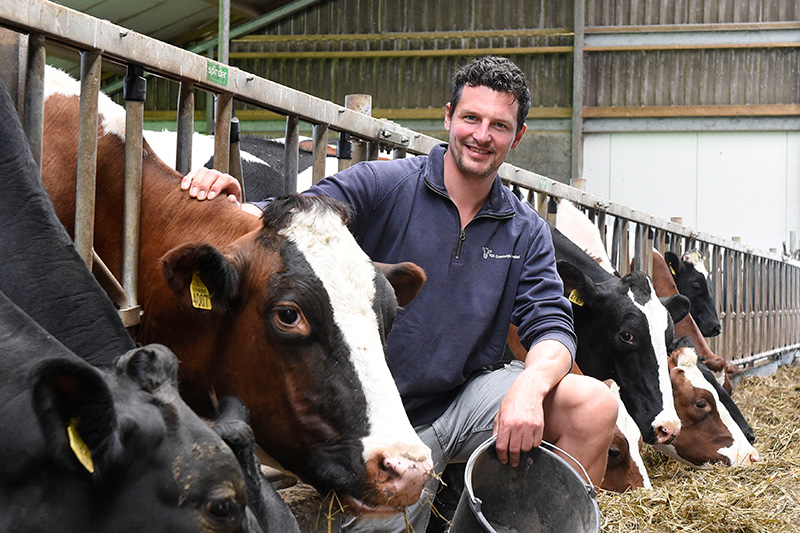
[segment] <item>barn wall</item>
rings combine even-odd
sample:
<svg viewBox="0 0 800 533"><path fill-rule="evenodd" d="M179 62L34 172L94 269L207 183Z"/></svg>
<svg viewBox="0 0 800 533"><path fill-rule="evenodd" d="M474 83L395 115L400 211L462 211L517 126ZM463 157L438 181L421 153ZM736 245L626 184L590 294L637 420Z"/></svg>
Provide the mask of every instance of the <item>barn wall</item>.
<svg viewBox="0 0 800 533"><path fill-rule="evenodd" d="M588 191L663 218L682 217L684 224L725 238L740 237L745 244L764 250L775 248L780 252L784 242L789 243L789 231L796 231L800 237L800 132L676 132L672 133L623 133L590 135L586 136L584 168Z"/></svg>

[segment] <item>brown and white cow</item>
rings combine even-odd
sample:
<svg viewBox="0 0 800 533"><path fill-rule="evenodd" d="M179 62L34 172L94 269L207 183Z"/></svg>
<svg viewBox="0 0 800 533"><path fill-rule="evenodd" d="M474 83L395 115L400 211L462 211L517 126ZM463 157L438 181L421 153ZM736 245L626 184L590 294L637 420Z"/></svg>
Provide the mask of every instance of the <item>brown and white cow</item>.
<svg viewBox="0 0 800 533"><path fill-rule="evenodd" d="M690 346L678 346L670 355L670 367L671 379L675 393L676 408L681 418L682 426L680 434L669 444L656 445L657 449L668 456L695 467L701 467L706 464L718 462L728 465L749 465L760 461L760 456L721 402L717 391L702 374L697 365L698 360L696 351Z"/></svg>
<svg viewBox="0 0 800 533"><path fill-rule="evenodd" d="M210 393L240 396L248 406L257 442L281 467L315 486L323 495L333 490L350 513L390 513L416 501L432 468L430 452L412 429L383 356L383 343L397 308L414 296L425 278L419 267L409 264L384 266L386 277L360 249L346 227L347 209L331 201L293 196L272 203L260 221L225 201L195 202L177 187L181 177L144 145L139 300L144 310L137 341L165 343L178 355L181 395L201 414L211 414ZM64 73L48 67L45 78L45 109L42 177L62 222L71 233L73 228L79 109L79 84ZM125 120L123 109L101 94L99 105L95 249L115 274L121 273L121 226Z"/></svg>
<svg viewBox="0 0 800 533"><path fill-rule="evenodd" d="M609 448L607 466L601 488L617 492L642 488L650 489L652 486L641 453L643 442L641 434L635 422L627 411L621 399L618 385L611 379L603 381L611 390L619 404L615 433Z"/></svg>

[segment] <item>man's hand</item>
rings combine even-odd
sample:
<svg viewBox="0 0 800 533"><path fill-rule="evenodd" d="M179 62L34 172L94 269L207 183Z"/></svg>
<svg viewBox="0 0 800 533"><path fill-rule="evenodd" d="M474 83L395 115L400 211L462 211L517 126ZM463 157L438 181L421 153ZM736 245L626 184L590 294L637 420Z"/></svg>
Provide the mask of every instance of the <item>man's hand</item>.
<svg viewBox="0 0 800 533"><path fill-rule="evenodd" d="M521 452L526 452L541 444L544 434L545 426L544 405L546 397L569 371L571 362L571 355L565 346L557 340L546 339L531 347L526 357L524 370L515 379L504 398L494 422L494 433L497 437L496 448L498 458L503 464L509 463L514 467L518 466Z"/></svg>
<svg viewBox="0 0 800 533"><path fill-rule="evenodd" d="M518 466L521 452L526 452L541 444L543 437L545 420L543 405L544 397L548 391L543 389L542 384L530 370L526 370L518 375L504 398L494 422L494 432L497 436L496 449L499 460L504 464L509 463L514 467Z"/></svg>
<svg viewBox="0 0 800 533"><path fill-rule="evenodd" d="M222 173L217 170L204 167L200 167L183 177L181 184L181 190L188 190L190 196L199 200L209 199L210 200L221 194L227 194L229 200L238 206L241 206L242 196L242 191L239 182L232 176L228 174Z"/></svg>

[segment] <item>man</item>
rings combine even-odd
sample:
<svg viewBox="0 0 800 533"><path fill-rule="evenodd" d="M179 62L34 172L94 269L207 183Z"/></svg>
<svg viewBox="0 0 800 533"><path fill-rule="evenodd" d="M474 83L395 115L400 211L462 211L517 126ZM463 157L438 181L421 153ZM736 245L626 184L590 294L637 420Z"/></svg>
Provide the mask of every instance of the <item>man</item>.
<svg viewBox="0 0 800 533"><path fill-rule="evenodd" d="M355 213L350 229L371 259L382 262L413 261L423 268L429 278L416 300L399 313L387 341L386 357L411 421L426 444L432 448L436 472L441 473L447 463L465 462L474 449L493 434L497 436L496 448L500 460L517 467L521 453L548 439L581 462L596 486L601 483L616 419L616 402L605 385L593 378L569 374L574 358L576 338L573 332L571 310L556 272L551 235L544 221L504 187L496 173L511 149L521 143L531 96L522 70L505 58L481 57L459 70L454 77L452 98L446 107L444 126L450 142L435 147L427 157L358 164L315 185L306 194L327 194L352 205ZM203 170L184 179L181 186L199 199L238 190L234 179L212 171ZM418 504L406 509L413 531L426 531L432 500L440 482L433 476ZM517 325L520 339L528 351L524 364L516 361L499 367L510 322ZM403 515L386 520L360 520L347 525L362 531L406 531Z"/></svg>

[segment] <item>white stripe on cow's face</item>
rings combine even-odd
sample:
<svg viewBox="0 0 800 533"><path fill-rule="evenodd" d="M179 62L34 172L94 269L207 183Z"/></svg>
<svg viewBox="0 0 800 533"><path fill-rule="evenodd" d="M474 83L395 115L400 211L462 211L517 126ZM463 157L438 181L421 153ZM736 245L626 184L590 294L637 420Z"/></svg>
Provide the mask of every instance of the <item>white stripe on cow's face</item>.
<svg viewBox="0 0 800 533"><path fill-rule="evenodd" d="M105 134L114 134L125 140L125 128L126 118L125 109L111 100L107 95L100 91L98 97L98 112L101 125ZM80 82L61 70L51 66L46 66L44 74L44 100L55 93L67 96L80 96Z"/></svg>
<svg viewBox="0 0 800 533"><path fill-rule="evenodd" d="M641 437L641 433L636 423L630 415L624 405L621 399L619 386L616 382L612 382L610 386L612 392L618 402L618 407L617 425L625 437L628 443L630 456L637 468L643 480L643 488L648 489L652 488L651 482L641 455L638 444Z"/></svg>
<svg viewBox="0 0 800 533"><path fill-rule="evenodd" d="M749 442L738 425L733 419L730 413L720 399L716 390L705 378L697 366L697 355L695 350L685 349L680 352L677 362L677 367L683 371L684 375L693 387L706 390L711 394L716 404L720 419L733 438L733 442L730 447L721 448L716 451L723 456L728 458L732 466L751 463L751 457L757 457L758 453Z"/></svg>
<svg viewBox="0 0 800 533"><path fill-rule="evenodd" d="M375 270L370 260L358 245L337 214L317 209L304 212L294 212L291 224L278 232L296 245L323 284L329 296L334 320L349 348L351 359L366 396L370 434L363 440L365 461L376 451L400 443L419 443L419 456L409 458L417 460L430 460L430 450L422 443L409 422L393 379L386 363L376 315L372 307L375 290L374 282Z"/></svg>
<svg viewBox="0 0 800 533"><path fill-rule="evenodd" d="M632 290L628 290L628 295L632 302L646 316L648 325L652 346L658 368L658 379L660 391L663 399L663 409L655 418L652 425L657 434L659 426L679 430L681 423L675 408L672 387L669 375L668 360L665 338L665 333L669 323L668 312L656 295L652 282L647 278L650 293L650 297L644 305L637 303Z"/></svg>

